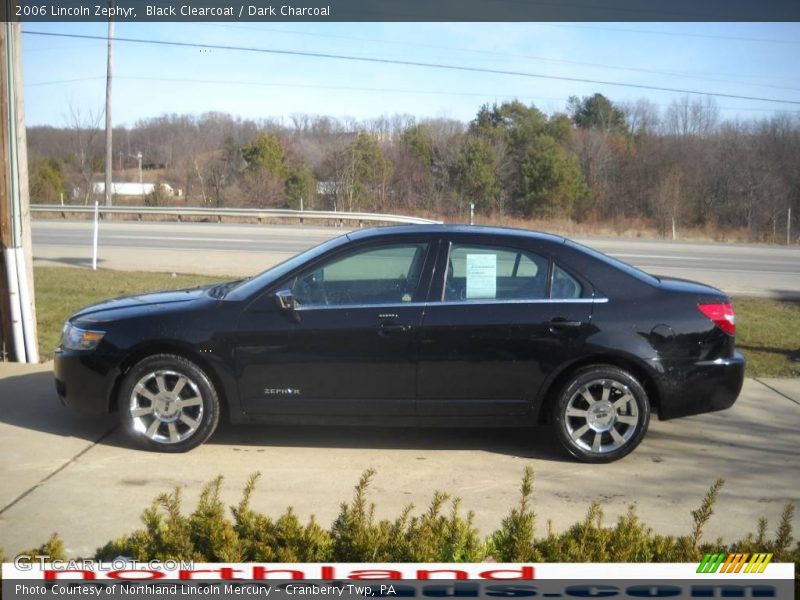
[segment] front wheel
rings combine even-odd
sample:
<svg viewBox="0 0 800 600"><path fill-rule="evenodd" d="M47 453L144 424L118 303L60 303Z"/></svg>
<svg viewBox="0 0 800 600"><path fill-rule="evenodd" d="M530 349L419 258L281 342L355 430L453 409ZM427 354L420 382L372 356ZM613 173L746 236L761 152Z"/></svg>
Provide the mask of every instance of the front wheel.
<svg viewBox="0 0 800 600"><path fill-rule="evenodd" d="M588 367L578 370L564 386L555 400L554 415L554 424L559 441L572 456L582 461L596 463L609 462L622 458L634 450L642 440L649 424L650 410L647 394L637 379L625 370L609 365Z"/></svg>
<svg viewBox="0 0 800 600"><path fill-rule="evenodd" d="M145 358L135 365L126 376L121 386L118 398L118 406L122 423L127 434L139 445L149 449L165 452L185 452L201 444L209 438L218 424L220 410L217 393L207 374L194 363L182 357L168 354L160 354Z"/></svg>

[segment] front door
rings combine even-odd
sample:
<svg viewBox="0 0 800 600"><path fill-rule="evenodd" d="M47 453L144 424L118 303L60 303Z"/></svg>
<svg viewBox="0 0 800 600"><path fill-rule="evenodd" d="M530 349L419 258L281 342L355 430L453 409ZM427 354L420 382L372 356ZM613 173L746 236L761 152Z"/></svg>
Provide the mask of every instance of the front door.
<svg viewBox="0 0 800 600"><path fill-rule="evenodd" d="M367 245L332 257L310 267L285 283L297 303L295 312L280 312L279 351L262 354L263 362L251 354L249 364L243 365L240 377L243 402L248 412L279 414L353 415L414 414L419 334L423 316L423 282L426 278L429 244L425 240L395 244ZM263 333L264 340L276 339L275 327ZM249 356L245 348L240 348L240 357Z"/></svg>

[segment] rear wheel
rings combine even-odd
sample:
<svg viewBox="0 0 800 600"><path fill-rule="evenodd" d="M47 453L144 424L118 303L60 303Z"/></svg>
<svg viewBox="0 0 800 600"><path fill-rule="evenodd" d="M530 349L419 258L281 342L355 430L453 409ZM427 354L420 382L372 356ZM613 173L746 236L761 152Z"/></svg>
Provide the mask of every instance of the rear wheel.
<svg viewBox="0 0 800 600"><path fill-rule="evenodd" d="M648 397L643 387L635 377L625 370L609 365L585 367L577 371L561 390L555 401L553 421L559 440L570 454L581 461L598 463L614 461L627 455L642 441L649 423L650 413Z"/></svg>
<svg viewBox="0 0 800 600"><path fill-rule="evenodd" d="M128 435L138 444L146 448L166 452L185 452L201 444L215 431L219 418L219 400L214 386L203 370L196 364L182 357L168 354L160 354L145 358L133 367L126 376L120 389L118 403L122 423Z"/></svg>

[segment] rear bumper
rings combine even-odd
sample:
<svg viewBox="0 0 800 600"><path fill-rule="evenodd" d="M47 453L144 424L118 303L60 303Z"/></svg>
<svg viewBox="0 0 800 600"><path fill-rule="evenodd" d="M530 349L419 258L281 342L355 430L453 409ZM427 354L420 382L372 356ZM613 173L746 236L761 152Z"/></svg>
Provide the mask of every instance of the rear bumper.
<svg viewBox="0 0 800 600"><path fill-rule="evenodd" d="M113 386L115 369L109 368L108 363L92 352L70 351L60 348L55 351L54 364L55 388L63 405L96 414L102 414L110 412L110 394Z"/></svg>
<svg viewBox="0 0 800 600"><path fill-rule="evenodd" d="M733 357L729 358L695 362L688 365L684 364L665 365L660 386L660 395L659 418L664 420L727 409L732 406L740 394L744 379L745 357L736 351Z"/></svg>

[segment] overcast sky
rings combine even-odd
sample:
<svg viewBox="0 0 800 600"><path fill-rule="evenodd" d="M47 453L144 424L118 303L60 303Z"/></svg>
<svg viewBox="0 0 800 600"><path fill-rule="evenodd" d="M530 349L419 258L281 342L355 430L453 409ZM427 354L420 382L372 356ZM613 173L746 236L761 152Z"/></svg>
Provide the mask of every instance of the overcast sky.
<svg viewBox="0 0 800 600"><path fill-rule="evenodd" d="M796 105L731 98L715 99L724 117L752 118L780 111L800 112L800 24L601 23L567 24L519 23L320 23L117 24L117 37L325 53L424 62L744 96L798 101ZM400 113L422 117L448 117L468 121L482 103L518 98L547 112L563 111L568 97L603 93L615 101L634 101L643 97L663 107L683 94L562 80L215 49L183 48L117 41L114 51L114 125L131 125L139 119L170 113L198 114L209 111L221 111L245 118L287 118L295 112L363 119ZM101 112L105 95L106 50L104 41L23 34L23 53L26 121L30 125L68 125L69 106ZM27 23L22 30L106 36L106 23Z"/></svg>

